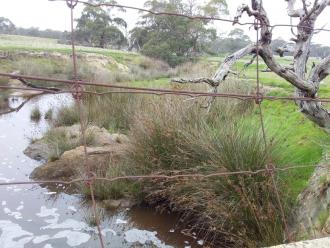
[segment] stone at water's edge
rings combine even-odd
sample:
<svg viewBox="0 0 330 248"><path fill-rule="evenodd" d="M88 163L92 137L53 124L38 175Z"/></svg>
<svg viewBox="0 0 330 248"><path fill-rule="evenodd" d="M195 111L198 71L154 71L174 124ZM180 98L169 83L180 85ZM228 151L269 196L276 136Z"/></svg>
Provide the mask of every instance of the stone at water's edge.
<svg viewBox="0 0 330 248"><path fill-rule="evenodd" d="M93 147L100 147L109 145L113 145L119 143L123 144L128 142L127 136L120 134L110 134L106 129L95 126L89 126L86 131L87 134L93 134ZM24 151L24 154L29 157L36 160L41 161L47 161L51 152L51 148L47 143L44 138L32 142ZM74 126L62 127L64 126L53 128L53 131L63 131L66 135L68 139L73 140L77 142L81 139L80 130L80 125L72 125Z"/></svg>
<svg viewBox="0 0 330 248"><path fill-rule="evenodd" d="M85 158L84 149L82 146L66 152L57 160L53 162L49 162L45 164L34 169L30 176L31 178L41 180L48 180L69 179L79 177L84 170L85 163L84 162ZM97 168L101 168L109 165L109 161L115 162L119 157L122 151L122 145L118 144L113 144L115 145L111 145L100 147L87 147L88 159L86 165L90 168L96 171Z"/></svg>
<svg viewBox="0 0 330 248"><path fill-rule="evenodd" d="M114 200L112 199L108 200L104 200L102 203L105 208L110 210L114 210L120 208L130 208L136 204L132 201L132 200L124 198L125 199Z"/></svg>
<svg viewBox="0 0 330 248"><path fill-rule="evenodd" d="M109 161L113 161L115 163L119 158L128 139L125 135L117 134L111 135L106 129L93 126L87 128L86 133L93 133L93 146L87 147L88 159L86 165L93 169L101 168L105 166L109 166ZM69 179L81 176L83 169L85 156L84 152L84 148L81 146L71 150L64 152L58 160L50 162L38 167L31 173L30 177L34 179L43 180L48 180ZM36 160L42 160L47 161L50 153L51 153L51 149L43 138L32 143L25 149L24 153L28 156ZM69 139L73 139L80 140L80 125L74 125L69 127L58 127L54 130L64 131Z"/></svg>
<svg viewBox="0 0 330 248"><path fill-rule="evenodd" d="M41 140L39 140L32 142L23 152L24 154L33 159L39 161L45 161L48 159L49 149L48 145Z"/></svg>

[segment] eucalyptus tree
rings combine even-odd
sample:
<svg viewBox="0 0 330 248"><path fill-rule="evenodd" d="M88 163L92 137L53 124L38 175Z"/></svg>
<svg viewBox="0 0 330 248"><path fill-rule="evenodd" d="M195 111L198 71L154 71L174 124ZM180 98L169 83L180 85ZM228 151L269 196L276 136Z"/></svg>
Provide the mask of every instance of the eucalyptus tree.
<svg viewBox="0 0 330 248"><path fill-rule="evenodd" d="M142 16L142 20L138 24L131 32L131 47L138 49L145 55L153 57L167 61L170 65L174 66L185 61L196 54L202 52L205 43L216 38L216 30L210 27L211 20L203 20L184 18L180 16L170 15L156 15L148 13ZM225 0L209 0L204 5L195 0L152 0L145 3L145 7L154 12L166 12L175 13L183 15L195 16L199 15L218 16L227 12L227 5Z"/></svg>

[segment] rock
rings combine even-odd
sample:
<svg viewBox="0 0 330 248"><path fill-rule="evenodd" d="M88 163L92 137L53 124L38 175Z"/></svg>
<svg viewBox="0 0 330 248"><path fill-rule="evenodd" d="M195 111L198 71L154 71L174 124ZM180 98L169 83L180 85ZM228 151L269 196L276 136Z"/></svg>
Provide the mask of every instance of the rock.
<svg viewBox="0 0 330 248"><path fill-rule="evenodd" d="M114 210L115 209L119 208L121 204L121 200L104 200L103 202L106 209Z"/></svg>
<svg viewBox="0 0 330 248"><path fill-rule="evenodd" d="M125 199L113 200L114 199L105 200L103 201L104 207L108 209L113 210L120 208L130 208L135 205L134 204L130 199L123 198Z"/></svg>
<svg viewBox="0 0 330 248"><path fill-rule="evenodd" d="M95 145L100 146L113 144L116 142L113 136L104 128L100 128L95 126L91 126L85 131L93 133L95 141L94 139L94 141Z"/></svg>
<svg viewBox="0 0 330 248"><path fill-rule="evenodd" d="M69 151L66 151L58 160L51 162L45 164L34 169L30 176L32 179L45 180L55 180L60 179L67 180L81 176L85 170L84 165L92 169L90 170L96 171L100 168L104 167L109 165L109 161L117 162L122 153L122 146L118 144L111 145L100 147L87 147L88 159L85 163L84 147L81 146Z"/></svg>
<svg viewBox="0 0 330 248"><path fill-rule="evenodd" d="M86 131L86 135L92 137L92 144L94 147L98 147L97 150L102 153L100 147L104 146L117 144L112 136L106 129L93 126L89 126ZM47 161L51 154L52 147L48 145L44 138L43 138L31 143L23 152L29 157L36 160L43 160ZM80 124L67 127L57 127L52 130L66 133L67 139L78 143L81 138Z"/></svg>
<svg viewBox="0 0 330 248"><path fill-rule="evenodd" d="M40 140L38 140L36 141L31 143L23 152L25 155L33 159L38 161L42 161L42 160L46 161L48 160L49 148L47 144Z"/></svg>
<svg viewBox="0 0 330 248"><path fill-rule="evenodd" d="M116 142L121 144L126 143L130 142L129 141L129 139L126 135L117 133L118 134L112 134L112 139Z"/></svg>
<svg viewBox="0 0 330 248"><path fill-rule="evenodd" d="M123 208L131 208L134 204L131 200L127 199L122 199L121 202L120 206Z"/></svg>

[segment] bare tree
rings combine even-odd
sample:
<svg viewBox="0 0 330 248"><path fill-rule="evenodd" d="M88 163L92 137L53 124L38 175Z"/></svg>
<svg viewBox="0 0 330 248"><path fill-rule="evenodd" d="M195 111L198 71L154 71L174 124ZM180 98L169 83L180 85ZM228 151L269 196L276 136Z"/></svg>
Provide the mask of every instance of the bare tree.
<svg viewBox="0 0 330 248"><path fill-rule="evenodd" d="M309 58L312 39L315 33L315 23L317 19L326 7L330 6L330 0L314 0L314 3L309 3L305 0L301 0L302 4L302 9L296 8L296 0L283 0L287 2L287 12L290 17L300 19L296 29L296 33L292 32L295 37L291 40L295 42L292 47L294 53L293 60L293 67L287 67L280 64L276 59L271 47L272 37L272 27L261 0L251 0L251 8L247 5L243 5L238 8L235 18L236 23L245 12L248 16L256 18L256 28L260 28L260 38L257 43L251 44L227 57L221 65L212 79L206 79L186 80L182 79L174 81L181 83L204 82L210 85L216 89L226 78L230 72L231 67L240 59L248 55L253 55L254 58L258 53L270 70L290 83L296 88L295 94L299 97L303 97L316 98L318 93L321 81L325 79L330 73L330 55L313 67L309 73L307 73L307 63ZM330 113L320 102L304 100L295 101L302 112L310 119L321 127L330 128ZM287 51L287 46L284 51Z"/></svg>

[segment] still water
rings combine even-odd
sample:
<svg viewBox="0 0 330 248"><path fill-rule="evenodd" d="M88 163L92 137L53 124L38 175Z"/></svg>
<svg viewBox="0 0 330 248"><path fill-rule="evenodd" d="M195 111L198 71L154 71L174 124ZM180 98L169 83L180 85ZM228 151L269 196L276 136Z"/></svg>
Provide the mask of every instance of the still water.
<svg viewBox="0 0 330 248"><path fill-rule="evenodd" d="M0 187L0 248L33 248L100 247L95 227L88 226L88 216L90 216L90 204L84 203L78 194L67 194L64 185L49 189L34 185L20 185L18 186L6 186ZM33 169L41 163L23 155L23 150L27 147L31 139L40 138L49 126L44 118L45 112L51 108L56 112L56 109L62 105L72 105L72 98L67 95L46 95L34 99L28 103L18 112L8 114L0 117L0 182L23 181L29 180L29 176ZM177 227L178 217L171 215L160 215L149 209L141 208L135 208L111 212L107 212L102 220L102 233L107 247L183 247L187 248L202 247L202 241L184 236ZM43 118L37 123L30 120L31 110L37 106L41 109ZM19 104L23 99L17 98L10 98L10 104L14 106Z"/></svg>

